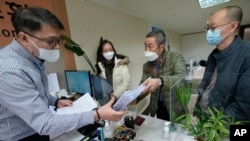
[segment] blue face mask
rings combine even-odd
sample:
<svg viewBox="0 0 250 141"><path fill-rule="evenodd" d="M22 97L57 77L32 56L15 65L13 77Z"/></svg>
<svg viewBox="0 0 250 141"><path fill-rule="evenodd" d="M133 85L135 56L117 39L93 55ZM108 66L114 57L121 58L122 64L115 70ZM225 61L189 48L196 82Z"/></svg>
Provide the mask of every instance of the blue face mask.
<svg viewBox="0 0 250 141"><path fill-rule="evenodd" d="M224 38L220 36L221 29L220 31L220 29L216 29L213 31L210 30L212 29L208 30L206 35L206 39L208 43L214 45L218 45L223 39Z"/></svg>

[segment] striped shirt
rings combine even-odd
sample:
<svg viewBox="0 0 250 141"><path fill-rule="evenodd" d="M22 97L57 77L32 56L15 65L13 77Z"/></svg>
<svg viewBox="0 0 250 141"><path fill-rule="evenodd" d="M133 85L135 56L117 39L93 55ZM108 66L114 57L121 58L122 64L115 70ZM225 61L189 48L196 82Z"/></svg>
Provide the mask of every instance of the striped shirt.
<svg viewBox="0 0 250 141"><path fill-rule="evenodd" d="M77 114L59 115L53 114L49 109L49 105L55 105L56 98L52 96L48 93L48 83L47 78L45 73L45 69L41 61L35 57L23 47L14 39L10 44L0 50L0 140L5 140L9 141L22 139L36 133L43 135L56 134L61 134L76 129L85 125L94 123L94 116L93 111L86 112Z"/></svg>

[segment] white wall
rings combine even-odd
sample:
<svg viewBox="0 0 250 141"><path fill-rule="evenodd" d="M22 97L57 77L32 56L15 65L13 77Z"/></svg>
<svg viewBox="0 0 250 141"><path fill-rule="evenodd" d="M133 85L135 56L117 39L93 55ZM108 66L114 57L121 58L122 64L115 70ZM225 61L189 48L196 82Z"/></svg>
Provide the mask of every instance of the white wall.
<svg viewBox="0 0 250 141"><path fill-rule="evenodd" d="M126 15L121 13L89 2L84 0L66 0L66 5L69 22L70 30L72 39L81 45L82 49L86 52L88 56L91 60L93 64L95 64L96 52L99 41L101 36L113 42L114 46L119 54L120 53L129 56L131 62L129 65L130 73L131 71L132 84L131 88L135 88L139 84L142 74L142 65L146 62L146 58L144 56L144 40L146 35L149 31L149 25L146 21ZM181 51L181 36L178 34L171 31L166 31L171 41L171 50ZM90 68L87 64L83 57L75 56L76 64L78 70L90 70Z"/></svg>
<svg viewBox="0 0 250 141"><path fill-rule="evenodd" d="M173 31L171 31L167 29L166 30L166 34L169 40L170 47L170 51L179 52L181 53L182 51L182 36L179 34Z"/></svg>
<svg viewBox="0 0 250 141"><path fill-rule="evenodd" d="M182 36L182 53L185 59L186 63L193 57L198 57L199 60L207 60L207 58L208 56L215 47L215 46L210 45L206 42L205 35L206 37L205 33L198 33L196 34L186 35Z"/></svg>

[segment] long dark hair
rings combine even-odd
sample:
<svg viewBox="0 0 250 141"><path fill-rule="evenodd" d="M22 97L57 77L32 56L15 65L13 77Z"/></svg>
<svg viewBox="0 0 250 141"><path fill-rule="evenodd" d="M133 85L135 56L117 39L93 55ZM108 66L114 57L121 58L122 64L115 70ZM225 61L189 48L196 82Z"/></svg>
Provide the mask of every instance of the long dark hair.
<svg viewBox="0 0 250 141"><path fill-rule="evenodd" d="M102 53L104 45L106 44L110 44L114 52L114 56L111 60L111 64L110 63L108 64L112 65L113 68L115 64L115 57L117 57L119 59L123 59L127 56L125 56L121 54L117 54L117 53L114 47L112 42L106 39L103 40L101 36L100 42L96 53L96 62L95 66L97 71L96 75L97 74L101 73L101 71L98 65L98 62L102 62L100 63L104 64L104 68L107 64L107 60L104 58Z"/></svg>

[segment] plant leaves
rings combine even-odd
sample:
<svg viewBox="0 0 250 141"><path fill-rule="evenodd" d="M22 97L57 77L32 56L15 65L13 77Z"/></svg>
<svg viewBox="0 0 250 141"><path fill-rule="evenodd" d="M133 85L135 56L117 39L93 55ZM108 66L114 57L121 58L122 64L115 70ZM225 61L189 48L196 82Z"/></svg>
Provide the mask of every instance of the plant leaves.
<svg viewBox="0 0 250 141"><path fill-rule="evenodd" d="M205 123L203 126L203 128L208 128L213 127L213 124L209 122L210 123Z"/></svg>
<svg viewBox="0 0 250 141"><path fill-rule="evenodd" d="M211 130L209 134L208 140L212 141L216 141L216 131L215 130Z"/></svg>
<svg viewBox="0 0 250 141"><path fill-rule="evenodd" d="M70 38L65 35L61 35L61 37L66 43L74 45L79 47L80 46L76 43Z"/></svg>

